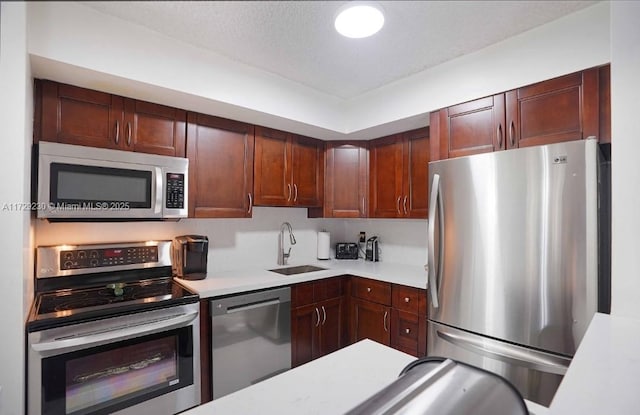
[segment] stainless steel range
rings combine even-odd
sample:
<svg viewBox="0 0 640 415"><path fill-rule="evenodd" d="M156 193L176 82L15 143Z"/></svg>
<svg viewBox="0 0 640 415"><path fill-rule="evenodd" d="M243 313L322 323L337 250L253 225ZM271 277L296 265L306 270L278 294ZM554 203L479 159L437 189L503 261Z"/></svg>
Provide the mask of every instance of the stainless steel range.
<svg viewBox="0 0 640 415"><path fill-rule="evenodd" d="M28 357L28 380L27 413L31 415L86 414L173 414L200 404L199 298L171 278L170 241L149 241L95 245L37 247L36 265L35 298L27 323Z"/></svg>

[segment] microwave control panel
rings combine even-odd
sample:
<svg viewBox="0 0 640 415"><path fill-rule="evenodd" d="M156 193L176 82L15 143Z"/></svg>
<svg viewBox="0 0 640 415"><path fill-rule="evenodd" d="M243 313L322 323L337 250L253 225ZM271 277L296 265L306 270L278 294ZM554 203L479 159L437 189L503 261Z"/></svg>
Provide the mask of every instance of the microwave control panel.
<svg viewBox="0 0 640 415"><path fill-rule="evenodd" d="M166 173L166 204L165 208L174 209L184 209L184 201L185 185L184 174L172 173Z"/></svg>

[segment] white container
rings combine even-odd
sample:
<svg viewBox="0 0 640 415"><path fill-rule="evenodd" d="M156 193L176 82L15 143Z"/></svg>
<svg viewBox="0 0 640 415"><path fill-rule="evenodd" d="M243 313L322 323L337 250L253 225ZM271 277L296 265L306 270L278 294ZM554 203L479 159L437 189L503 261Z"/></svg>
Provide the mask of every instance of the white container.
<svg viewBox="0 0 640 415"><path fill-rule="evenodd" d="M319 231L317 239L317 259L326 260L330 259L330 233L325 231Z"/></svg>

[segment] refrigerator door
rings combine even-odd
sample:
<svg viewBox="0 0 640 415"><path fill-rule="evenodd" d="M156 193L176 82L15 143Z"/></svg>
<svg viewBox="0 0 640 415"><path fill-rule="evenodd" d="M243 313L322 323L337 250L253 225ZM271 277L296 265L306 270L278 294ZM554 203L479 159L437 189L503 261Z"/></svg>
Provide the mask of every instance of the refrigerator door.
<svg viewBox="0 0 640 415"><path fill-rule="evenodd" d="M516 387L524 398L548 407L570 363L570 359L565 357L533 350L473 334L429 321L428 326L428 345L431 356L443 356L493 372L503 377Z"/></svg>
<svg viewBox="0 0 640 415"><path fill-rule="evenodd" d="M597 232L598 148L595 140L583 140L558 144L496 152L429 163L431 190L428 239L429 261L430 319L439 322L483 335L570 356L574 354L597 307L597 271L598 261Z"/></svg>

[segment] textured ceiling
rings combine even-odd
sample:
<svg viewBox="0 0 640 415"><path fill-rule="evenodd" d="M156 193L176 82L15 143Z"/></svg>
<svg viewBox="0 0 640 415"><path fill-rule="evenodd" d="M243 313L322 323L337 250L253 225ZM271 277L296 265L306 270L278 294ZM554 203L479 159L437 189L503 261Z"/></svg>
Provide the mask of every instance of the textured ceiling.
<svg viewBox="0 0 640 415"><path fill-rule="evenodd" d="M477 50L596 3L591 1L379 1L385 13L385 25L379 33L367 39L347 39L337 34L332 26L335 13L346 1L274 1L110 2L82 2L88 7L141 25L166 35L210 50L230 58L262 69L329 94L348 99L460 56Z"/></svg>

